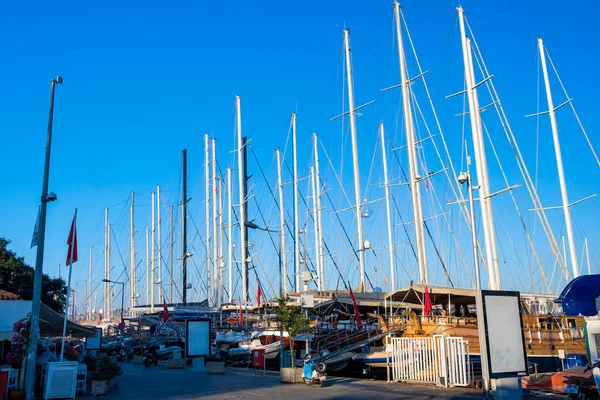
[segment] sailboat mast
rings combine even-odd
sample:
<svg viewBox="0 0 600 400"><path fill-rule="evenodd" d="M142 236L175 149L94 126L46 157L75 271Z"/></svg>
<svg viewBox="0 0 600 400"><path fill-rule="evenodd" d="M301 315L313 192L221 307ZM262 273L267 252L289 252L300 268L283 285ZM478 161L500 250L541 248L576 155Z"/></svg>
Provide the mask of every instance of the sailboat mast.
<svg viewBox="0 0 600 400"><path fill-rule="evenodd" d="M591 269L589 253L588 242L587 238L588 237L584 238L584 242L586 257L588 273L588 275L591 275Z"/></svg>
<svg viewBox="0 0 600 400"><path fill-rule="evenodd" d="M325 276L323 248L323 237L322 218L321 195L321 188L320 171L319 162L318 141L318 137L316 133L313 133L313 148L315 160L315 169L316 191L316 199L318 234L318 242L317 251L318 259L320 262L320 269L319 273L322 278L322 290L325 290Z"/></svg>
<svg viewBox="0 0 600 400"><path fill-rule="evenodd" d="M155 259L156 255L155 244L156 243L155 238L156 221L155 220L155 194L153 191L151 194L151 203L152 201L151 210L151 286L150 290L151 296L150 298L151 302L151 312L154 313L155 297L155 287L156 279L155 275L156 269Z"/></svg>
<svg viewBox="0 0 600 400"><path fill-rule="evenodd" d="M293 287L294 292L299 292L301 287L300 256L299 222L298 184L297 150L296 118L296 114L295 112L291 114L292 120L292 134L293 156L293 192L294 232L294 289Z"/></svg>
<svg viewBox="0 0 600 400"><path fill-rule="evenodd" d="M248 288L247 285L247 262L248 254L247 256L246 219L246 203L244 181L244 163L243 150L244 142L242 137L241 114L241 98L238 94L236 97L236 122L237 132L238 154L238 179L239 201L239 217L241 262L242 270L242 300L245 304L248 298L247 293Z"/></svg>
<svg viewBox="0 0 600 400"><path fill-rule="evenodd" d="M211 165L212 167L212 189L211 193L212 201L212 215L213 213L212 223L213 235L212 233L213 242L212 240L213 252L213 285L214 297L213 304L208 304L216 306L218 305L219 269L218 246L218 240L219 234L217 225L218 221L217 200L217 179L216 156L216 142L214 138L211 139L212 155Z"/></svg>
<svg viewBox="0 0 600 400"><path fill-rule="evenodd" d="M476 163L476 170L477 180L480 187L480 203L486 251L486 259L488 263L488 272L490 289L495 290L500 290L501 286L499 271L498 258L496 246L496 237L494 225L486 156L485 147L482 131L481 117L473 67L473 62L471 50L471 41L467 38L465 30L463 10L460 6L458 9L461 34L461 43L462 47L468 100L474 152Z"/></svg>
<svg viewBox="0 0 600 400"><path fill-rule="evenodd" d="M395 261L394 256L393 233L393 229L391 217L390 192L387 159L387 150L385 142L385 135L384 124L380 123L379 127L381 140L383 165L386 209L388 237L389 258L390 272L390 288L393 293L395 290Z"/></svg>
<svg viewBox="0 0 600 400"><path fill-rule="evenodd" d="M182 165L183 163L182 172L183 172L182 183L182 304L187 306L187 293L188 289L187 276L187 261L188 257L187 242L187 204L188 200L187 193L187 149L183 149L182 154Z"/></svg>
<svg viewBox="0 0 600 400"><path fill-rule="evenodd" d="M209 137L206 132L204 136L205 148L205 219L205 227L206 249L206 262L207 284L207 301L209 306L211 303L211 267L210 269L211 261L211 246L210 223L210 198L211 200L210 191L210 161L209 157L210 151Z"/></svg>
<svg viewBox="0 0 600 400"><path fill-rule="evenodd" d="M227 226L228 230L228 301L230 304L233 300L233 248L232 225L232 182L232 171L229 167L226 171L227 171L227 198L228 204L227 203L228 214L228 222Z"/></svg>
<svg viewBox="0 0 600 400"><path fill-rule="evenodd" d="M159 303L163 303L164 294L162 288L163 283L162 276L162 251L161 249L162 245L161 224L162 226L161 213L160 187L161 186L157 185L157 192L156 196L157 202L157 255L158 282L160 282L158 290L159 296Z"/></svg>
<svg viewBox="0 0 600 400"><path fill-rule="evenodd" d="M130 307L131 310L136 304L136 286L137 284L136 279L135 256L134 217L134 192L131 192L130 217L130 300L131 298Z"/></svg>
<svg viewBox="0 0 600 400"><path fill-rule="evenodd" d="M406 129L408 161L409 159L409 170L414 222L415 236L417 251L417 258L419 270L419 282L422 284L428 284L428 267L425 241L420 182L423 181L419 173L415 135L413 119L411 108L410 91L410 83L407 77L407 69L402 34L400 14L400 3L394 2L399 59L402 90L402 97L405 131Z"/></svg>
<svg viewBox="0 0 600 400"><path fill-rule="evenodd" d="M174 304L173 293L173 250L174 246L173 233L173 205L169 205L169 238L170 242L169 249L169 302Z"/></svg>
<svg viewBox="0 0 600 400"><path fill-rule="evenodd" d="M224 225L223 224L223 204L222 179L219 179L218 184L218 203L219 207L218 212L219 220L218 224L219 230L219 255L218 259L219 263L218 265L219 267L218 292L219 296L218 297L219 305L223 304L223 288L224 284L223 280L224 270L223 238Z"/></svg>
<svg viewBox="0 0 600 400"><path fill-rule="evenodd" d="M357 135L356 130L354 92L350 49L349 29L344 29L345 56L346 62L347 86L349 108L348 112L350 119L350 124L352 148L352 152L354 179L355 202L357 226L358 252L359 258L361 291L365 291L365 274L364 251L363 231L362 224L360 176L359 165Z"/></svg>
<svg viewBox="0 0 600 400"><path fill-rule="evenodd" d="M108 208L105 208L105 268L104 275L105 279L110 280L110 228L109 221ZM110 283L104 281L104 317L110 319Z"/></svg>
<svg viewBox="0 0 600 400"><path fill-rule="evenodd" d="M149 239L150 235L149 234L149 228L150 227L146 226L145 234L146 246L146 300L145 298L146 303L149 303L150 299L150 276L151 272L150 267L150 259L149 250L150 252Z"/></svg>
<svg viewBox="0 0 600 400"><path fill-rule="evenodd" d="M540 37L538 40L538 46L545 85L550 120L552 132L559 179L565 223L571 263L572 265L573 277L576 278L579 276L579 269L573 230L567 189L565 177L557 124L555 112L548 74L543 41Z"/></svg>
<svg viewBox="0 0 600 400"><path fill-rule="evenodd" d="M92 276L92 246L89 246L89 269L88 290L88 320L91 320L92 318L94 304L92 302L92 293L93 289L92 281L93 283Z"/></svg>
<svg viewBox="0 0 600 400"><path fill-rule="evenodd" d="M282 289L283 293L279 293L279 295L287 295L288 291L287 280L288 275L287 270L286 238L285 231L285 212L283 190L282 172L281 153L280 149L278 147L276 151L277 163L278 183L279 205L280 231L281 243L280 254L282 265L281 277L282 283Z"/></svg>
<svg viewBox="0 0 600 400"><path fill-rule="evenodd" d="M318 228L317 205L316 198L316 184L314 167L310 165L310 176L312 189L313 205L313 223L314 229L315 251L316 265L318 276L317 285L318 291L322 290L323 286L323 276L321 275L321 271L320 260L318 254L318 243L319 239Z"/></svg>

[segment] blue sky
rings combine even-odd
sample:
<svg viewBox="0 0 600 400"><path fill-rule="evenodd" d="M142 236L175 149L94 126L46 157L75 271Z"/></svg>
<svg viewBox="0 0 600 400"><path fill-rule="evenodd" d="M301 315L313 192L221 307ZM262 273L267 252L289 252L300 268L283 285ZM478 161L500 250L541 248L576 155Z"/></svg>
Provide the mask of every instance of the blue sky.
<svg viewBox="0 0 600 400"><path fill-rule="evenodd" d="M351 27L356 105L375 99L358 120L363 193L368 182L379 182L382 168L371 168L377 138L377 124L383 120L396 147L404 143L397 116L399 93L381 95L379 89L399 82L394 33L391 1L271 2L126 2L85 3L70 1L59 4L7 2L0 17L3 60L0 67L4 81L0 96L1 136L0 235L12 240L11 246L33 266L36 252L29 247L41 186L50 78L61 74L65 84L57 88L50 188L60 199L49 206L45 272L57 274L57 263L64 263L69 225L75 206L79 209L80 270L73 275L80 281L86 280L87 246L94 245L95 271L102 269L103 209L110 206L111 219L127 264L127 208L129 192L137 192L138 260L143 259L143 226L149 223L149 194L158 183L163 187L163 213L180 199L181 149L188 147L190 211L203 235L203 132L217 138L220 167L233 167L234 95L242 95L243 127L273 187L276 179L273 149L286 146L290 113L297 108L301 175L309 173L312 131L318 133L351 198L352 186L347 122L330 122L328 118L341 112L343 91L342 27ZM538 74L535 38L542 35L593 142L597 143L596 99L599 44L597 23L600 7L595 1L583 1L568 7L556 1L464 2L464 6L530 168L536 169L536 122L522 117L536 111ZM455 164L460 165L462 120L453 115L462 112L462 100L444 100L445 95L462 90L463 74L454 2L406 1L404 14L424 69L429 70L428 82ZM559 116L571 201L596 192L598 169L568 107ZM538 173L540 195L546 205L559 205L560 199L548 119L541 119ZM593 242L600 240L595 224L600 208L590 201L573 210L579 249L584 235L590 238L592 259L600 257ZM520 242L514 255L505 257L513 272L504 274L505 286L535 290L540 279L518 282L513 278L530 273L530 252ZM524 188L515 194L539 245L549 276L553 265L539 225L536 229ZM406 250L408 240L399 226L394 231L405 266L397 285L404 286L417 269ZM501 130L491 132L509 176L518 181L518 171ZM255 191L274 225L277 220L267 189L251 156ZM375 205L379 216L365 228L379 249L387 246L382 205ZM497 200L497 216L511 215L498 230L519 228L509 197ZM341 200L331 166L325 165L323 175L340 209L349 206ZM397 195L404 219L410 219L409 195L398 189ZM459 263L447 262L460 284L471 286ZM431 261L430 272L433 282L446 285L439 265ZM550 218L557 236L563 234L560 211L554 211ZM449 236L439 227L441 246L452 254ZM490 167L495 191L503 188L497 169ZM263 259L272 264L272 247L262 242ZM369 270L378 287L387 285L380 272ZM342 252L340 236L332 228L330 241ZM469 241L465 228L459 242L468 256ZM426 149L429 164L438 165L432 149ZM351 239L356 235L351 220L344 216ZM564 100L555 81L555 105ZM348 267L348 279L357 282L355 267ZM371 200L382 196L375 189L366 191ZM327 280L334 286L337 278L328 271ZM440 192L447 196L448 189L440 179ZM545 109L545 94L541 92L541 110ZM338 262L352 264L351 257ZM390 169L398 176L398 165ZM285 156L291 166L290 151Z"/></svg>

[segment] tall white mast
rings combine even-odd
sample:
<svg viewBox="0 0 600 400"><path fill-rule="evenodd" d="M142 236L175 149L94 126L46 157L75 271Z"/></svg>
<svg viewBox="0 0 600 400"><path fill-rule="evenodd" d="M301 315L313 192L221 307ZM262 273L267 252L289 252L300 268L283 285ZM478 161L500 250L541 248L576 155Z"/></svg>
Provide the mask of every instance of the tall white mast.
<svg viewBox="0 0 600 400"><path fill-rule="evenodd" d="M219 208L218 212L219 220L218 224L219 228L219 258L218 256L219 265L218 294L219 292L218 300L220 306L223 302L223 288L224 284L223 280L224 270L223 238L223 232L224 228L223 221L223 206L222 181L220 178L218 185L219 190L218 193L218 202Z"/></svg>
<svg viewBox="0 0 600 400"><path fill-rule="evenodd" d="M393 229L391 217L390 195L387 160L387 149L385 141L385 135L384 124L380 123L379 127L382 147L383 168L384 176L384 182L386 206L387 223L388 233L389 260L390 268L390 288L392 292L395 291L395 261L394 254L393 233Z"/></svg>
<svg viewBox="0 0 600 400"><path fill-rule="evenodd" d="M232 303L233 299L233 274L233 248L232 225L232 182L231 176L232 170L229 168L227 168L227 195L228 223L227 225L228 229L228 302Z"/></svg>
<svg viewBox="0 0 600 400"><path fill-rule="evenodd" d="M211 241L210 236L210 176L209 154L210 152L209 143L209 137L206 132L204 136L205 148L205 227L206 249L206 260L207 282L207 301L210 306L211 304L211 250L210 245Z"/></svg>
<svg viewBox="0 0 600 400"><path fill-rule="evenodd" d="M156 227L155 220L155 194L153 191L151 194L151 203L152 201L151 210L151 265L151 285L150 289L151 297L150 296L151 304L151 312L154 313L155 297L155 285L156 281L155 272L156 271L155 258L156 254L155 249L155 231Z"/></svg>
<svg viewBox="0 0 600 400"><path fill-rule="evenodd" d="M419 269L419 282L423 284L428 284L428 267L425 241L420 182L422 179L419 173L414 126L411 108L410 91L410 83L407 77L407 69L402 34L399 2L394 2L399 59L402 90L402 97L404 120L407 142L407 149L409 164L410 183L412 200L415 236L417 251L417 258Z"/></svg>
<svg viewBox="0 0 600 400"><path fill-rule="evenodd" d="M588 242L587 238L584 238L584 242L586 257L587 263L588 275L591 275L591 269L589 253Z"/></svg>
<svg viewBox="0 0 600 400"><path fill-rule="evenodd" d="M105 208L105 266L104 275L105 279L110 280L110 229L108 212L108 208ZM110 283L104 281L104 308L103 306L104 318L110 319Z"/></svg>
<svg viewBox="0 0 600 400"><path fill-rule="evenodd" d="M357 226L358 250L360 274L361 291L365 291L366 287L365 282L364 247L362 221L361 205L360 178L358 152L358 147L356 130L355 111L354 93L350 50L349 29L344 29L344 35L345 51L348 93L349 111L351 136L354 179L355 202Z"/></svg>
<svg viewBox="0 0 600 400"><path fill-rule="evenodd" d="M162 269L163 271L162 262L162 253L161 248L162 244L161 225L161 210L160 187L161 186L157 185L157 192L156 197L157 203L156 208L157 206L157 264L156 268L158 269L158 282L160 282L158 290L159 296L159 302L162 303L163 301L163 292L162 287L163 283L162 278Z"/></svg>
<svg viewBox="0 0 600 400"><path fill-rule="evenodd" d="M150 227L146 226L145 234L146 246L146 297L145 302L148 303L150 302L150 292L151 286L150 282L151 270L150 256L149 252L150 250L149 241L150 237L149 232L149 228Z"/></svg>
<svg viewBox="0 0 600 400"><path fill-rule="evenodd" d="M173 251L174 247L173 230L173 205L169 205L169 238L170 242L169 251L169 302L174 304L173 293Z"/></svg>
<svg viewBox="0 0 600 400"><path fill-rule="evenodd" d="M134 220L134 192L131 192L130 217L130 307L131 311L136 304L136 284L137 286L136 277L135 253Z"/></svg>
<svg viewBox="0 0 600 400"><path fill-rule="evenodd" d="M246 302L248 298L247 291L247 242L245 226L246 224L245 217L246 219L245 209L246 205L244 195L243 159L241 115L241 98L238 94L236 97L236 122L238 146L238 174L239 206L239 219L241 256L242 278L242 302Z"/></svg>
<svg viewBox="0 0 600 400"><path fill-rule="evenodd" d="M214 138L211 139L212 149L212 158L211 162L212 166L212 189L211 193L212 201L212 210L213 216L212 220L213 234L213 265L214 301L212 305L217 306L218 299L219 275L218 239L219 235L217 224L218 223L217 196L217 179L216 156L216 142Z"/></svg>
<svg viewBox="0 0 600 400"><path fill-rule="evenodd" d="M276 153L277 161L278 181L279 203L280 231L281 242L280 255L282 262L282 269L281 273L283 296L287 295L288 291L287 278L288 280L287 267L286 240L285 229L286 226L285 221L285 212L283 190L282 171L281 156L281 152L279 148L277 148Z"/></svg>
<svg viewBox="0 0 600 400"><path fill-rule="evenodd" d="M579 269L572 224L568 195L564 173L564 170L557 124L555 112L548 74L543 41L540 37L538 40L538 45L545 85L548 106L556 159L564 213L571 264L572 264L573 277L576 278L579 276Z"/></svg>
<svg viewBox="0 0 600 400"><path fill-rule="evenodd" d="M310 165L310 175L312 188L313 206L313 213L315 249L316 266L318 275L317 286L319 291L323 289L323 277L321 274L321 270L320 259L318 254L319 240L318 223L316 193L316 183L314 167Z"/></svg>
<svg viewBox="0 0 600 400"><path fill-rule="evenodd" d="M321 188L320 171L319 162L318 141L318 137L316 133L313 133L313 148L315 160L315 169L316 191L317 212L318 238L319 242L318 243L317 251L321 269L320 269L319 273L322 278L322 289L325 290L325 274L323 248L323 235L322 218L321 195Z"/></svg>
<svg viewBox="0 0 600 400"><path fill-rule="evenodd" d="M92 301L92 292L93 288L92 281L93 283L92 276L92 246L89 246L89 270L88 291L88 320L92 320L93 316L93 309L95 305Z"/></svg>
<svg viewBox="0 0 600 400"><path fill-rule="evenodd" d="M292 134L293 156L293 189L294 233L294 289L293 287L294 292L299 292L301 287L300 256L299 220L298 188L298 179L297 156L297 145L296 122L296 114L295 111L292 115Z"/></svg>
<svg viewBox="0 0 600 400"><path fill-rule="evenodd" d="M494 225L486 156L484 139L483 138L480 110L473 67L473 61L471 51L471 42L466 36L464 22L463 10L460 6L458 9L461 34L461 42L463 53L465 72L465 77L470 113L469 111L473 141L473 145L476 163L476 169L477 181L479 185L481 213L484 233L484 240L488 265L489 287L493 290L499 290L501 286L496 245L496 237Z"/></svg>

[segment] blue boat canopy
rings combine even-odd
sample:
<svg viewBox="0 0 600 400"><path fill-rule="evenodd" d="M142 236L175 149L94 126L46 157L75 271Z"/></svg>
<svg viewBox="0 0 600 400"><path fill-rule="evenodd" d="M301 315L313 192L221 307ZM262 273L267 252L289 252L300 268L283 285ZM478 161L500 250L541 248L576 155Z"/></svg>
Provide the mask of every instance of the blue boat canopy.
<svg viewBox="0 0 600 400"><path fill-rule="evenodd" d="M600 295L600 274L585 275L575 278L567 284L558 298L553 302L561 304L564 314L571 316L583 315L584 316L594 316L598 314L596 307L596 300Z"/></svg>

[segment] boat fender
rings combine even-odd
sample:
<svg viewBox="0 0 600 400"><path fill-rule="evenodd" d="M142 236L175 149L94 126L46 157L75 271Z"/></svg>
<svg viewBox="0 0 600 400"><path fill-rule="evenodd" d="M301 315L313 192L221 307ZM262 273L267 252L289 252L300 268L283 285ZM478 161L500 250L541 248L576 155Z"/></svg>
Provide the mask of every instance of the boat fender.
<svg viewBox="0 0 600 400"><path fill-rule="evenodd" d="M323 362L318 362L316 365L316 370L319 372L325 372L327 367L325 363Z"/></svg>

